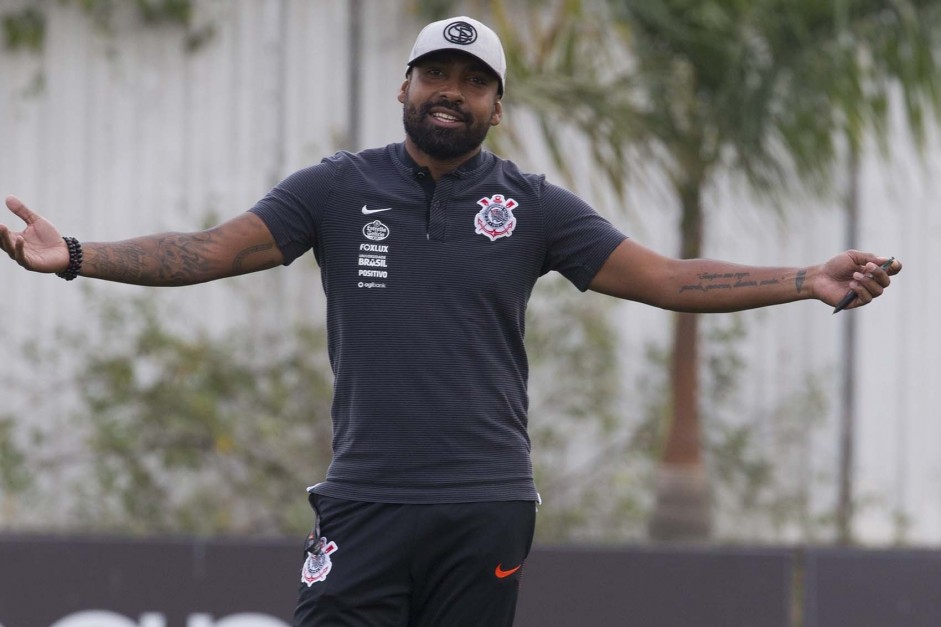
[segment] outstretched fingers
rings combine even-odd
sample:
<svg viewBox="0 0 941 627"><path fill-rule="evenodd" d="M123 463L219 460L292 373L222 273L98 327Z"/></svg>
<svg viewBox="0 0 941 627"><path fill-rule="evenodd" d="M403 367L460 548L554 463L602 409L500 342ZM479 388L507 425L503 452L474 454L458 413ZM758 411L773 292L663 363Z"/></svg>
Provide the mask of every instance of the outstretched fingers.
<svg viewBox="0 0 941 627"><path fill-rule="evenodd" d="M4 224L0 223L0 249L7 253L13 259L15 259L16 240L18 239L13 231ZM5 204L10 211L25 221L29 224L28 218L33 218L30 211L17 197L10 195L5 198ZM24 209L26 213L26 217L24 219Z"/></svg>
<svg viewBox="0 0 941 627"><path fill-rule="evenodd" d="M5 199L5 203L9 210L21 219L29 226L39 219L39 216L33 212L18 198L12 195L8 195Z"/></svg>
<svg viewBox="0 0 941 627"><path fill-rule="evenodd" d="M14 259L15 241L14 233L9 228L2 224L0 224L0 250L4 251L12 258Z"/></svg>
<svg viewBox="0 0 941 627"><path fill-rule="evenodd" d="M63 266L63 258L67 264L68 256L67 247L56 228L39 214L32 211L20 200L14 196L7 196L4 201L9 210L27 224L22 231L15 231L8 226L0 224L0 248L20 265L29 270L40 272L49 272L56 271Z"/></svg>

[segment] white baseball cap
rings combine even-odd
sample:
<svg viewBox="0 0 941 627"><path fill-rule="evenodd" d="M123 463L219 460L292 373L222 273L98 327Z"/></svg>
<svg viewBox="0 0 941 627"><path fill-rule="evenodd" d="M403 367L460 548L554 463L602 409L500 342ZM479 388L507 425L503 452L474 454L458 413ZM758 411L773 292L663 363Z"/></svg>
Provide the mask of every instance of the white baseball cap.
<svg viewBox="0 0 941 627"><path fill-rule="evenodd" d="M420 58L430 53L442 50L458 50L475 56L489 67L500 78L499 93L503 94L506 75L506 60L502 44L496 33L486 25L470 17L460 16L431 23L424 27L418 36L409 56L408 64L409 68Z"/></svg>

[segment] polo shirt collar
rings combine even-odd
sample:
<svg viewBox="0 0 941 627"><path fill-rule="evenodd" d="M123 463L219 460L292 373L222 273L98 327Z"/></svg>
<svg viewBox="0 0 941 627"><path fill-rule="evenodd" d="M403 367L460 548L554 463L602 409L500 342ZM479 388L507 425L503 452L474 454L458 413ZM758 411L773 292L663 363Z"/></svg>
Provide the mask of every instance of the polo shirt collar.
<svg viewBox="0 0 941 627"><path fill-rule="evenodd" d="M482 148L478 153L463 163L455 170L449 173L459 178L463 178L488 164L494 156L491 153ZM422 168L411 157L406 149L404 141L395 145L397 155L403 164L409 169L414 172Z"/></svg>

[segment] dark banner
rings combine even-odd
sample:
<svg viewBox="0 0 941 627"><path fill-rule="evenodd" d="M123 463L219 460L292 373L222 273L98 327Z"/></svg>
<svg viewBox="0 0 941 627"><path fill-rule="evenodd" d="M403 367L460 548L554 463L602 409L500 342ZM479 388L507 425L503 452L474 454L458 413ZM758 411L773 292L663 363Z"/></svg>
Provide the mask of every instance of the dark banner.
<svg viewBox="0 0 941 627"><path fill-rule="evenodd" d="M25 536L0 538L0 627L285 627L290 624L302 562L302 543L282 540L140 540ZM792 555L785 551L747 551L536 548L525 565L516 626L521 627L584 626L684 627L698 625L730 627L788 627L791 591Z"/></svg>
<svg viewBox="0 0 941 627"><path fill-rule="evenodd" d="M787 551L681 548L673 549L632 547L621 549L556 548L534 551L526 563L516 627L790 627L794 556Z"/></svg>
<svg viewBox="0 0 941 627"><path fill-rule="evenodd" d="M290 624L301 564L302 542L268 541L129 540L111 539L21 537L0 539L0 626L5 627L282 627Z"/></svg>
<svg viewBox="0 0 941 627"><path fill-rule="evenodd" d="M941 623L941 553L934 551L901 550L877 551L842 549L808 551L806 562L805 577L807 593L804 597L804 626L809 627L827 627L837 625L857 627L938 627Z"/></svg>
<svg viewBox="0 0 941 627"><path fill-rule="evenodd" d="M858 627L941 625L941 552L676 547L580 548L536 547L524 567L516 627L791 627L795 608L799 608L808 627L848 625ZM289 627L302 567L302 543L286 540L131 539L74 537L0 536L0 627Z"/></svg>

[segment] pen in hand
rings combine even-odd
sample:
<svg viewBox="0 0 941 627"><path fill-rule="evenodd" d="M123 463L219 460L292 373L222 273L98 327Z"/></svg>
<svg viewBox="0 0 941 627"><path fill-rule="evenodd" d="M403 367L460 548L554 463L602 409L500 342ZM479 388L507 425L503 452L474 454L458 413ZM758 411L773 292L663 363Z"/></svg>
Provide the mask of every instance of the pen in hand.
<svg viewBox="0 0 941 627"><path fill-rule="evenodd" d="M858 295L854 290L850 290L836 306L832 313L835 314L839 312L845 308L856 299ZM888 270L896 258L891 257L880 266L884 270Z"/></svg>

